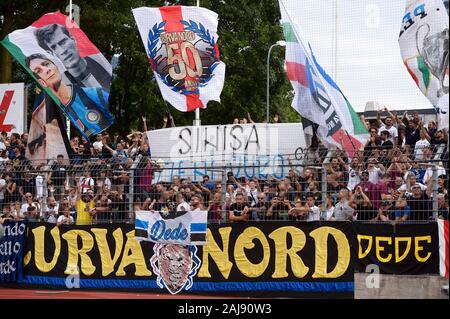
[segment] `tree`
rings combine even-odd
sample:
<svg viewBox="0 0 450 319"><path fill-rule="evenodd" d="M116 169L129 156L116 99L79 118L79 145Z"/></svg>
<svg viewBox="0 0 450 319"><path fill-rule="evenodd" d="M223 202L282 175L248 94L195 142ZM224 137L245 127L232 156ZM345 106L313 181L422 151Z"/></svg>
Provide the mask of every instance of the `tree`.
<svg viewBox="0 0 450 319"><path fill-rule="evenodd" d="M142 6L159 7L169 1L117 0L109 0L101 3L85 0L74 1L81 9L80 27L110 62L115 54L120 55L118 66L115 70L110 95L110 106L116 120L110 131L124 133L133 128L142 129L141 116L146 116L150 127L160 128L164 116L170 111L178 125L191 125L194 118L194 112L186 113L180 112L164 102L151 69L132 14L130 9ZM269 47L277 41L283 39L278 2L274 0L255 1L251 0L202 0L201 5L219 14L218 42L222 59L226 65L225 85L221 97L221 103L211 101L206 110L201 110L202 124L224 124L231 123L235 117L245 117L248 111L256 122L265 121L266 111L266 60ZM271 103L270 110L271 114L279 113L283 121L298 121L299 116L290 106L292 99L292 89L284 71L284 49L277 47L271 55L270 88ZM43 4L39 1L30 1L20 0L2 4L3 20L0 31L3 37L14 30L27 27L45 13L57 10L64 12L66 3L61 4L50 2ZM33 83L17 64L11 64L9 53L2 49L1 56L0 82L22 81ZM195 0L170 1L172 4L195 5ZM34 99L34 94L30 94L30 99Z"/></svg>

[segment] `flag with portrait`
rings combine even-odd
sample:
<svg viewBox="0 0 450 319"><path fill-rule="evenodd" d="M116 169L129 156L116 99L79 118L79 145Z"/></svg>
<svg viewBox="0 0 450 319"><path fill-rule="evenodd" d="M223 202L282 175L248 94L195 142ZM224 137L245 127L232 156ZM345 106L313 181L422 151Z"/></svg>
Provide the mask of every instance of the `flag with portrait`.
<svg viewBox="0 0 450 319"><path fill-rule="evenodd" d="M102 132L112 124L114 119L110 112L108 103L112 71L111 65L90 40L86 36L75 22L58 11L44 15L30 26L24 29L14 31L6 36L1 43L12 55L40 85L45 91L56 103L64 114L69 117L74 126L88 139L92 135Z"/></svg>
<svg viewBox="0 0 450 319"><path fill-rule="evenodd" d="M225 64L220 61L219 54L217 29L218 21L218 16L215 12L200 7L178 6L171 6L167 7L155 8L140 7L132 10L147 54L156 79L164 99L180 111L187 112L200 108L205 108L210 100L219 101L224 82L225 72Z"/></svg>

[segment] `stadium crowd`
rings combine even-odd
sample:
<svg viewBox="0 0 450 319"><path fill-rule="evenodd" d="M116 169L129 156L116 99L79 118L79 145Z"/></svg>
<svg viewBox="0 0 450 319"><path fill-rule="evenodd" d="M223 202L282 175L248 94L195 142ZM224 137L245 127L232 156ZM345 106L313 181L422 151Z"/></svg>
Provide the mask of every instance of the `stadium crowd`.
<svg viewBox="0 0 450 319"><path fill-rule="evenodd" d="M207 210L210 222L261 220L300 220L307 221L328 220L401 221L437 218L448 219L448 135L433 122L425 124L416 112L410 117L406 111L402 116L388 111L389 115L382 119L379 111L376 121L371 122L361 117L371 135L367 143L350 158L344 149L333 151L326 156L327 150L320 143L309 149L305 160L294 163L288 155L289 174L280 180L270 176L266 179L251 179L228 172L226 182L211 180L206 174L201 182L195 182L188 178L173 177L171 182L155 182L155 173L164 169L159 161L152 160L149 141L144 133L132 132L125 137L103 133L95 137L95 142L76 137L70 140L71 150L69 159L61 155L45 163L35 164L24 157L28 134L1 134L0 145L0 194L1 224L6 219L26 219L32 221L43 221L59 225L75 223L81 225L106 222L134 222L134 212L138 210L170 211ZM438 179L433 184L433 171Z"/></svg>

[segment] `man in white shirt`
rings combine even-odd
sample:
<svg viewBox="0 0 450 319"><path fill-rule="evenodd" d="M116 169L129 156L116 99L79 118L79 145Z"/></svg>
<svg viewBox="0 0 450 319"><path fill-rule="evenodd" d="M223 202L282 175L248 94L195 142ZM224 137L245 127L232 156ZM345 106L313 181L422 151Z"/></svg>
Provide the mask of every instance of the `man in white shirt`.
<svg viewBox="0 0 450 319"><path fill-rule="evenodd" d="M251 200L250 205L251 207L256 206L257 203L258 205L258 189L256 188L256 184L253 180L249 182L248 186L245 187L246 193L250 200Z"/></svg>
<svg viewBox="0 0 450 319"><path fill-rule="evenodd" d="M26 212L27 214L28 208L29 206L33 206L37 208L38 208L33 201L32 194L28 192L25 195L26 201L27 202L23 204L20 211L20 214L25 215ZM39 217L39 213L38 211L38 215Z"/></svg>
<svg viewBox="0 0 450 319"><path fill-rule="evenodd" d="M368 159L368 163L367 170L369 173L369 181L373 183L373 184L377 184L380 180L381 176L384 175L385 171L385 167L380 163L378 161L375 157L372 157Z"/></svg>
<svg viewBox="0 0 450 319"><path fill-rule="evenodd" d="M4 200L4 195L6 186L6 182L2 175L1 177L0 175L0 208L1 210Z"/></svg>
<svg viewBox="0 0 450 319"><path fill-rule="evenodd" d="M306 198L307 204L310 210L308 213L306 220L306 221L310 222L311 221L319 221L320 219L320 215L321 215L319 207L318 208L315 204L315 200L314 195L313 193L308 193L306 196Z"/></svg>
<svg viewBox="0 0 450 319"><path fill-rule="evenodd" d="M177 204L176 211L179 212L185 211L187 212L191 210L191 208L189 204L185 201L184 195L180 192L178 194L177 192L176 199Z"/></svg>
<svg viewBox="0 0 450 319"><path fill-rule="evenodd" d="M347 185L350 190L353 190L357 184L361 182L360 174L362 171L362 163L360 163L360 161L358 157L354 157L352 160L350 168L348 174L348 183Z"/></svg>
<svg viewBox="0 0 450 319"><path fill-rule="evenodd" d="M424 153L424 149L430 146L429 139L429 137L426 131L426 129L422 128L420 131L420 140L416 142L414 150L415 159L417 160L421 160L425 159Z"/></svg>
<svg viewBox="0 0 450 319"><path fill-rule="evenodd" d="M382 131L386 130L387 131L388 131L390 135L389 134L388 140L390 140L394 145L395 147L396 143L396 140L398 135L398 131L396 127L394 126L393 125L393 120L391 116L387 116L385 120L385 124L381 124L381 125L378 131L378 135L380 135Z"/></svg>

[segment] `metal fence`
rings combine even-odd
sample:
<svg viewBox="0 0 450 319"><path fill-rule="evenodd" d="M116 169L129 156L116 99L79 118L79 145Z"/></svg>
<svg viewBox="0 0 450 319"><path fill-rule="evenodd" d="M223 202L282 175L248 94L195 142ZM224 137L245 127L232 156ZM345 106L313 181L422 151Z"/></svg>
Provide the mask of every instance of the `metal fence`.
<svg viewBox="0 0 450 319"><path fill-rule="evenodd" d="M261 163L216 163L210 166L200 166L194 161L185 161L183 168L167 159L158 161L141 155L131 158L113 157L105 158L81 157L63 158L32 162L24 158L0 161L0 206L4 217L56 223L68 223L72 221L81 224L127 222L133 224L136 210L174 211L199 208L208 211L208 222L287 220L313 221L320 220L342 220L372 222L403 222L428 221L448 217L448 151L442 147L428 148L419 158L408 148L359 152L350 160L344 152L319 149L298 150L293 154L281 157L281 161L271 164L271 171L278 174L261 173Z"/></svg>

